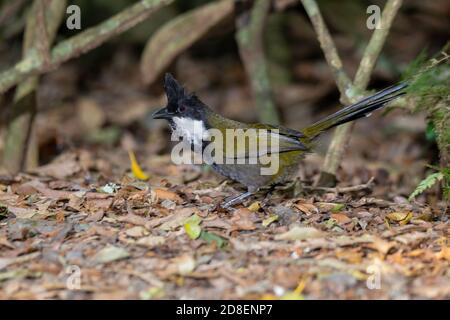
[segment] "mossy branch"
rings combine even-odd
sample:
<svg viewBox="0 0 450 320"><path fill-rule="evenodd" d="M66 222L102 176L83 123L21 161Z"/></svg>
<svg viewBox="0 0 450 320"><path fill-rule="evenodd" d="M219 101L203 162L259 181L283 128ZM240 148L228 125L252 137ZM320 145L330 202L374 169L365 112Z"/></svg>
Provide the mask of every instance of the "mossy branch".
<svg viewBox="0 0 450 320"><path fill-rule="evenodd" d="M264 52L264 45L263 41L264 30L271 4L271 0L259 0L254 3L250 13L246 11L238 16L236 21L237 25L237 29L236 38L238 43L240 55L244 65L248 78L250 81L253 94L258 111L260 121L271 124L277 124L280 122L278 113L274 102L272 89L269 77L267 64Z"/></svg>
<svg viewBox="0 0 450 320"><path fill-rule="evenodd" d="M343 69L342 64L333 41L320 13L320 11L315 0L301 0L310 18L327 61L332 71L339 90L341 95L341 101L344 103L354 103L362 96L367 86L379 55L388 35L393 21L402 3L402 0L388 0L383 10L379 28L374 31L361 61L353 83L349 79ZM322 168L322 173L319 184L324 185L333 185L335 182L335 175L344 155L345 149L350 137L352 129L352 124L348 123L336 128Z"/></svg>
<svg viewBox="0 0 450 320"><path fill-rule="evenodd" d="M88 29L72 37L57 44L51 51L50 63L46 66L44 59L35 49L31 51L19 62L13 67L5 71L0 74L0 95L29 76L44 73L75 57L79 56L99 46L111 38L126 31L147 18L155 11L163 6L175 1L173 0L142 0L96 26Z"/></svg>
<svg viewBox="0 0 450 320"><path fill-rule="evenodd" d="M16 173L21 170L29 169L38 165L38 149L35 135L33 133L33 122L36 111L36 103L35 92L38 85L38 76L31 76L26 79L17 87L14 98L13 111L16 115L9 121L6 129L4 155L2 161L3 165L9 172ZM66 0L35 0L27 20L23 44L23 58L35 49L44 62L48 63L49 59L49 47L55 36L58 28L63 18L66 6Z"/></svg>

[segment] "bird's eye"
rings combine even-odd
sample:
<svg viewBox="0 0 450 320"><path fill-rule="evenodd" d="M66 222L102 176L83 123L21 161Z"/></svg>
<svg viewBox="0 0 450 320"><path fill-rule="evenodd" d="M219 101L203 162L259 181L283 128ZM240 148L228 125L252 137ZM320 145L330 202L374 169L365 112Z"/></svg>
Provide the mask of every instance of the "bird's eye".
<svg viewBox="0 0 450 320"><path fill-rule="evenodd" d="M186 108L184 105L180 105L178 109L178 111L182 113L183 112L187 109Z"/></svg>

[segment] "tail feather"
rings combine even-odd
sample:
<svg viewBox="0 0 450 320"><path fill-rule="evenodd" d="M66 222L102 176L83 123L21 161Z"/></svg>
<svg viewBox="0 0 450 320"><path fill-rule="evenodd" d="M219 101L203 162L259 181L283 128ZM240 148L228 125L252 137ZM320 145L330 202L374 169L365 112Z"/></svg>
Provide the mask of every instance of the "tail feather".
<svg viewBox="0 0 450 320"><path fill-rule="evenodd" d="M389 102L405 94L402 90L407 87L407 83L401 83L389 87L363 99L334 113L306 128L302 132L311 139L315 138L323 132L339 125L370 115L370 113L385 106Z"/></svg>

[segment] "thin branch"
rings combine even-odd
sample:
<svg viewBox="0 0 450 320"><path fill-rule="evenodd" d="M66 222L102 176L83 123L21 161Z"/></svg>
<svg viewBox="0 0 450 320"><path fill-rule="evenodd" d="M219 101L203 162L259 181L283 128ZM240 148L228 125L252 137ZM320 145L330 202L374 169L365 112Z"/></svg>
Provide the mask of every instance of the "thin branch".
<svg viewBox="0 0 450 320"><path fill-rule="evenodd" d="M273 95L268 72L268 68L264 52L264 47L263 43L264 35L264 30L271 4L271 0L259 0L254 3L252 8L250 14L246 11L239 15L236 20L237 27L236 38L238 43L240 55L244 65L248 78L250 81L252 90L260 120L265 123L275 124L279 124L279 116L274 102Z"/></svg>
<svg viewBox="0 0 450 320"><path fill-rule="evenodd" d="M352 103L358 100L366 88L372 72L388 34L391 26L396 14L402 3L402 0L389 0L383 10L380 24L381 28L375 30L367 46L357 72L353 84L343 70L341 61L336 48L321 15L320 11L315 0L301 0L316 32L327 62L332 70L337 85L341 95L341 101L345 103ZM346 146L349 140L352 129L352 122L338 127L335 131L323 165L322 173L319 182L320 185L331 185L335 183L335 176L344 154Z"/></svg>
<svg viewBox="0 0 450 320"><path fill-rule="evenodd" d="M371 177L367 183L353 186L345 187L336 187L332 188L326 187L303 186L304 189L308 190L319 191L332 192L337 194L342 193L347 193L360 191L365 190L370 190L373 188L374 184L374 177Z"/></svg>
<svg viewBox="0 0 450 320"><path fill-rule="evenodd" d="M46 16L45 9L49 4L49 0L41 0L37 2L35 27L36 29L36 38L35 45L44 62L44 66L47 67L50 63L50 42L46 20Z"/></svg>
<svg viewBox="0 0 450 320"><path fill-rule="evenodd" d="M367 87L371 75L383 46L390 31L391 26L398 11L402 4L402 0L389 0L384 7L380 23L380 28L375 30L366 48L362 58L354 80L354 84L357 89L363 90Z"/></svg>
<svg viewBox="0 0 450 320"><path fill-rule="evenodd" d="M381 19L381 28L374 31L366 48L355 77L353 85L353 90L350 91L356 95L348 97L349 102L354 103L360 98L359 94L365 90L368 84L371 75L383 46L388 35L393 21L402 3L402 0L388 0L383 11ZM321 176L319 182L320 185L329 185L335 183L335 176L339 166L342 161L344 154L350 138L354 123L348 123L336 128L331 142L325 158Z"/></svg>
<svg viewBox="0 0 450 320"><path fill-rule="evenodd" d="M79 56L99 46L114 36L124 32L146 19L155 11L163 6L175 1L173 0L142 0L96 26L91 28L57 44L51 51L51 59L50 64L46 68L43 58L36 52L31 52L23 59L13 67L6 71L0 73L0 95L30 75L44 73L75 57Z"/></svg>
<svg viewBox="0 0 450 320"><path fill-rule="evenodd" d="M33 168L38 165L38 148L33 124L36 111L36 102L35 91L38 85L38 76L31 76L26 79L17 87L14 98L13 113L18 113L8 121L6 130L4 151L2 163L9 172L15 173L21 170ZM27 20L23 43L23 57L32 52L38 47L43 39L39 35L44 33L49 46L56 35L57 30L63 18L66 6L66 0L35 0ZM44 1L46 2L44 11Z"/></svg>
<svg viewBox="0 0 450 320"><path fill-rule="evenodd" d="M347 100L346 92L352 85L351 81L343 69L343 65L335 45L315 0L302 0L303 5L310 19L319 41L327 62L332 71L336 83L341 94L341 99Z"/></svg>

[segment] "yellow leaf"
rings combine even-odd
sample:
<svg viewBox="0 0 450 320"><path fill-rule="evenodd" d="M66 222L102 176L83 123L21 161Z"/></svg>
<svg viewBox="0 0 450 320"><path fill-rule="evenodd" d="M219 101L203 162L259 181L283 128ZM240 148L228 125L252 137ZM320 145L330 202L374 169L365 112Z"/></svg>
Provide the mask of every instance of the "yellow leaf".
<svg viewBox="0 0 450 320"><path fill-rule="evenodd" d="M276 300L278 299L275 295L268 293L264 294L263 294L260 299L263 300Z"/></svg>
<svg viewBox="0 0 450 320"><path fill-rule="evenodd" d="M301 295L306 285L306 280L307 279L303 278L299 281L299 283L295 290L294 291L295 294L300 295Z"/></svg>
<svg viewBox="0 0 450 320"><path fill-rule="evenodd" d="M200 235L202 230L201 229L200 225L201 219L198 215L194 214L194 215L187 219L184 225L184 227L185 231L190 238L194 240L198 238Z"/></svg>
<svg viewBox="0 0 450 320"><path fill-rule="evenodd" d="M278 220L279 218L279 216L277 215L272 215L267 218L268 219L263 220L262 225L265 227L267 227L272 223Z"/></svg>
<svg viewBox="0 0 450 320"><path fill-rule="evenodd" d="M385 217L391 221L397 222L401 225L404 225L408 223L411 219L413 215L412 216L412 212L394 212L390 213Z"/></svg>
<svg viewBox="0 0 450 320"><path fill-rule="evenodd" d="M129 151L129 157L131 165L131 169L133 174L137 179L142 180L148 180L149 178L149 176L142 170L137 161L135 155L132 151Z"/></svg>
<svg viewBox="0 0 450 320"><path fill-rule="evenodd" d="M279 299L282 300L304 300L304 299L303 295L294 293L296 292L288 292Z"/></svg>
<svg viewBox="0 0 450 320"><path fill-rule="evenodd" d="M440 252L437 253L436 256L438 259L442 259L445 260L450 261L450 247L443 247Z"/></svg>
<svg viewBox="0 0 450 320"><path fill-rule="evenodd" d="M259 201L255 201L257 202L253 202L247 209L253 212L255 212L259 210L261 208L260 203Z"/></svg>

